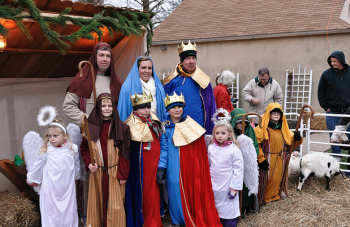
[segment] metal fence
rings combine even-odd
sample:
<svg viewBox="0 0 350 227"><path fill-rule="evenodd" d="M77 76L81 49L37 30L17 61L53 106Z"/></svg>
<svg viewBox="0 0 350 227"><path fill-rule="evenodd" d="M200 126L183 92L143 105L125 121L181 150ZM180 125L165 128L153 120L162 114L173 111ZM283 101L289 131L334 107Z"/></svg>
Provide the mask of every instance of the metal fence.
<svg viewBox="0 0 350 227"><path fill-rule="evenodd" d="M314 132L321 133L332 133L335 131L327 130L314 130L310 129L310 119L308 120L307 129L307 138L308 136L307 149L308 153L316 152L320 152L311 150L310 145L313 144L332 145L330 146L335 145L341 147L350 147L350 144L344 144L334 143L330 143L330 139L328 140L329 142L323 142L311 141L311 139L310 134ZM314 117L317 116L338 117L350 117L350 115L338 114L330 114L322 113L318 113L314 115ZM324 154L328 154L332 156L341 157L350 157L350 155L348 154L342 154L330 153L326 153ZM339 164L348 165L350 165L350 163L344 162L339 162ZM339 133L350 134L350 132L344 131L339 132L337 131ZM346 169L340 169L344 172L350 172L350 170Z"/></svg>

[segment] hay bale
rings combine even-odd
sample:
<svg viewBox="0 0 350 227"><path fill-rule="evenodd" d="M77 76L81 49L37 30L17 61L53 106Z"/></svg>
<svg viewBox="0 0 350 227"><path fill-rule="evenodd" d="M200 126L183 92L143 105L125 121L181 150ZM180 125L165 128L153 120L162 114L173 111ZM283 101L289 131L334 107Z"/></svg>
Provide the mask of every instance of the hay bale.
<svg viewBox="0 0 350 227"><path fill-rule="evenodd" d="M293 120L287 120L288 125L289 129L295 129L297 124L297 121Z"/></svg>
<svg viewBox="0 0 350 227"><path fill-rule="evenodd" d="M41 217L37 205L33 202L26 198L22 198L19 194L7 191L2 191L0 194L0 227L41 227Z"/></svg>
<svg viewBox="0 0 350 227"><path fill-rule="evenodd" d="M340 176L331 178L331 184L330 182L331 191L329 192L325 190L326 182L324 178L320 179L315 177L309 177L306 181L301 192L296 191L298 183L298 176L289 178L289 188L288 192L289 196L287 199L268 203L258 211L247 215L238 225L238 227L259 226L343 226L350 226L350 198L349 194L350 190L350 179L344 179Z"/></svg>
<svg viewBox="0 0 350 227"><path fill-rule="evenodd" d="M315 116L310 124L310 128L313 130L327 130L326 121L326 116ZM308 122L307 122L311 115L311 112L305 112L303 116L303 121L306 126ZM317 113L316 111L315 115Z"/></svg>

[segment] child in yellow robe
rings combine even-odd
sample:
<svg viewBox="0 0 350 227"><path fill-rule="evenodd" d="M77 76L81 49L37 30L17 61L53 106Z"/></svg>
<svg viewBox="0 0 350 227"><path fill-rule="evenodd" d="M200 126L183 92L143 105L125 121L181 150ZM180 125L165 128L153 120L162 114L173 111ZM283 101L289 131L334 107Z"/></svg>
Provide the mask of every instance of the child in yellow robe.
<svg viewBox="0 0 350 227"><path fill-rule="evenodd" d="M294 133L290 131L285 117L283 113L281 105L277 103L269 103L262 118L262 129L256 126L255 131L259 146L259 152L258 159L260 171L259 190L259 200L260 204L265 204L265 203L285 198L288 194L287 189L288 182L286 178L285 184L282 185L282 180L284 171L288 171L288 166L286 166L286 161L288 157L287 148L292 144L293 138L295 142L295 147L299 146L302 143L303 139L298 132ZM279 192L281 186L282 188L281 194Z"/></svg>

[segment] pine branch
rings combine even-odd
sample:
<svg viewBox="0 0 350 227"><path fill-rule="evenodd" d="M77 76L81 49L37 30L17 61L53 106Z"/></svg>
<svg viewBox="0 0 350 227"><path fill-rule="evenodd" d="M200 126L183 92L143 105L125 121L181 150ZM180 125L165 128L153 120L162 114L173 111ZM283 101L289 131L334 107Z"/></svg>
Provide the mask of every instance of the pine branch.
<svg viewBox="0 0 350 227"><path fill-rule="evenodd" d="M23 19L28 18L37 22L48 40L59 49L62 54L63 54L72 47L63 40L65 40L74 43L81 38L92 40L95 38L91 33L96 33L100 41L103 35L101 28L107 28L109 32L109 35L113 37L113 32L120 32L124 35L128 36L133 35L137 36L142 35L142 26L147 28L148 32L147 39L147 52L149 55L149 50L152 43L153 29L153 24L150 18L155 14L152 12L134 12L129 10L121 11L117 11L113 9L106 9L95 15L90 19L71 17L67 16L71 9L67 8L61 12L58 16L48 17L41 16L41 11L37 8L32 0L13 0L20 6L16 8L1 5L4 0L0 1L0 17L7 19L13 20L24 34L30 39L32 38L23 23ZM62 35L48 28L50 24L57 24L66 29L66 23L69 21L81 28L77 31L69 35ZM0 24L0 34L7 37L8 31L4 26ZM26 9L29 9L29 15L20 15Z"/></svg>

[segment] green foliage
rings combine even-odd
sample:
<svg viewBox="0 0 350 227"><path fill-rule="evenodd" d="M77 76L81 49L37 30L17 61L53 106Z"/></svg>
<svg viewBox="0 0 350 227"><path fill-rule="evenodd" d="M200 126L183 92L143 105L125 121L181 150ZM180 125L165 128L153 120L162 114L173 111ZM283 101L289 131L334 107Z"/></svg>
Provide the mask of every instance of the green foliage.
<svg viewBox="0 0 350 227"><path fill-rule="evenodd" d="M81 38L92 40L94 39L92 32L95 32L98 36L99 41L101 40L102 34L101 28L108 28L110 36L113 36L113 32L120 32L124 35L128 36L132 35L141 36L143 31L142 27L146 28L148 32L147 37L147 50L146 54L148 55L152 44L153 28L153 24L151 21L151 17L155 14L152 12L146 13L127 10L123 11L118 11L110 8L106 9L95 15L92 19L79 18L67 16L71 9L67 8L60 13L59 16L51 17L46 17L41 15L41 11L37 8L33 0L13 0L18 6L15 8L8 5L3 5L3 1L0 0L0 17L14 21L22 32L30 39L32 38L23 23L23 19L28 18L33 20L38 23L47 39L59 49L62 55L71 47L66 41L74 43ZM68 21L80 27L78 31L68 35L62 35L48 28L50 24L55 24L65 28ZM8 32L7 28L0 24L0 35L8 36ZM29 15L22 15L22 11L29 11Z"/></svg>

